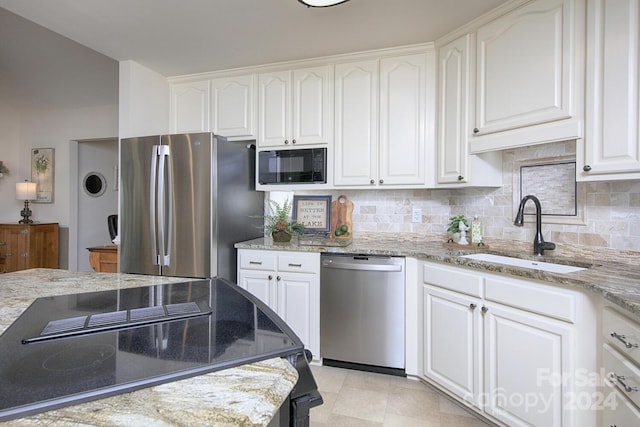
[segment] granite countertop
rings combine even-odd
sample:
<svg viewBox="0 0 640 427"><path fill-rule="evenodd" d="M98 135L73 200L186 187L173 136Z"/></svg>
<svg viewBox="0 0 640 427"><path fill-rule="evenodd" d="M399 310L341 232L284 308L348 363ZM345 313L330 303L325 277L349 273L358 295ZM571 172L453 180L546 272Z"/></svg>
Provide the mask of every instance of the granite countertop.
<svg viewBox="0 0 640 427"><path fill-rule="evenodd" d="M190 426L197 425L220 426L267 426L297 382L298 375L296 369L283 359L275 358L268 360L215 372L42 413L0 424L23 426L34 426L38 425L57 426L83 425L100 426L124 425L131 426ZM89 273L47 269L34 269L0 275L0 334L38 297L117 289L181 282L186 279L111 273Z"/></svg>
<svg viewBox="0 0 640 427"><path fill-rule="evenodd" d="M364 235L357 235L349 246L318 246L300 245L295 237L290 243L274 243L268 238L260 238L235 244L237 249L253 249L310 252L351 253L363 254L412 257L421 260L439 262L447 264L542 281L556 285L590 291L602 296L608 301L640 317L640 252L580 247L558 244L555 251L546 251L543 257L533 255L532 243L498 240L487 240L487 247L479 249L462 249L445 247L442 240L435 237L427 237L420 235L384 233L371 233ZM540 261L590 267L585 270L566 274L559 274L468 259L459 256L477 252L497 254Z"/></svg>

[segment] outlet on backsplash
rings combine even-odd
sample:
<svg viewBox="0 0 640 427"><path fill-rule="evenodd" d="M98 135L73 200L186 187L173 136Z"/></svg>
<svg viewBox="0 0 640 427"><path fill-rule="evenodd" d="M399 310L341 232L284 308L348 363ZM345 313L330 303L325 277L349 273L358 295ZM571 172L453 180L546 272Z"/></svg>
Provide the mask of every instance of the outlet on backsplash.
<svg viewBox="0 0 640 427"><path fill-rule="evenodd" d="M421 223L422 221L422 209L418 208L413 208L412 213L412 222L415 223Z"/></svg>

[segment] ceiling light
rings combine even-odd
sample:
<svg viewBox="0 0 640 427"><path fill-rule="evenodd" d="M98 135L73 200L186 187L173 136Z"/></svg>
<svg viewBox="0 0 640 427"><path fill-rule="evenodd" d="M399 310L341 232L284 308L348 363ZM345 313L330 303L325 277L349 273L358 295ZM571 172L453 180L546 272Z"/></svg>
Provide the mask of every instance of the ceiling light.
<svg viewBox="0 0 640 427"><path fill-rule="evenodd" d="M345 2L350 0L297 0L301 3L309 7L328 7L337 5Z"/></svg>

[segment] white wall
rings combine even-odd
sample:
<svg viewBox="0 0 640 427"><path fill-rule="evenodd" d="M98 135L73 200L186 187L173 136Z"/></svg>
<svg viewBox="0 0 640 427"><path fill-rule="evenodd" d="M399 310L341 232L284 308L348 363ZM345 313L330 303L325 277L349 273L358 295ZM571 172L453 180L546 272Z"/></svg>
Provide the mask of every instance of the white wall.
<svg viewBox="0 0 640 427"><path fill-rule="evenodd" d="M19 212L21 211L22 202L15 200L15 183L29 177L23 175L20 169L20 154L21 150L20 133L20 117L19 113L0 101L0 146L0 161L10 170L9 174L0 179L0 218L0 222L15 222L21 219Z"/></svg>
<svg viewBox="0 0 640 427"><path fill-rule="evenodd" d="M119 134L120 138L162 134L169 132L169 85L165 77L133 61L121 61L119 67Z"/></svg>

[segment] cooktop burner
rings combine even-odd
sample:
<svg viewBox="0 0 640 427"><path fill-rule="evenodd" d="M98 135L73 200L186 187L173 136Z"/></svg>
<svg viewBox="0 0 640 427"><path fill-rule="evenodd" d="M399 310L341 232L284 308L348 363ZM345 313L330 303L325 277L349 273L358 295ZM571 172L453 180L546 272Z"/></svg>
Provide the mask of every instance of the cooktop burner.
<svg viewBox="0 0 640 427"><path fill-rule="evenodd" d="M291 330L269 308L240 288L222 279L212 279L128 289L39 298L0 336L0 421L153 385L279 356L286 357L303 351L303 345Z"/></svg>

